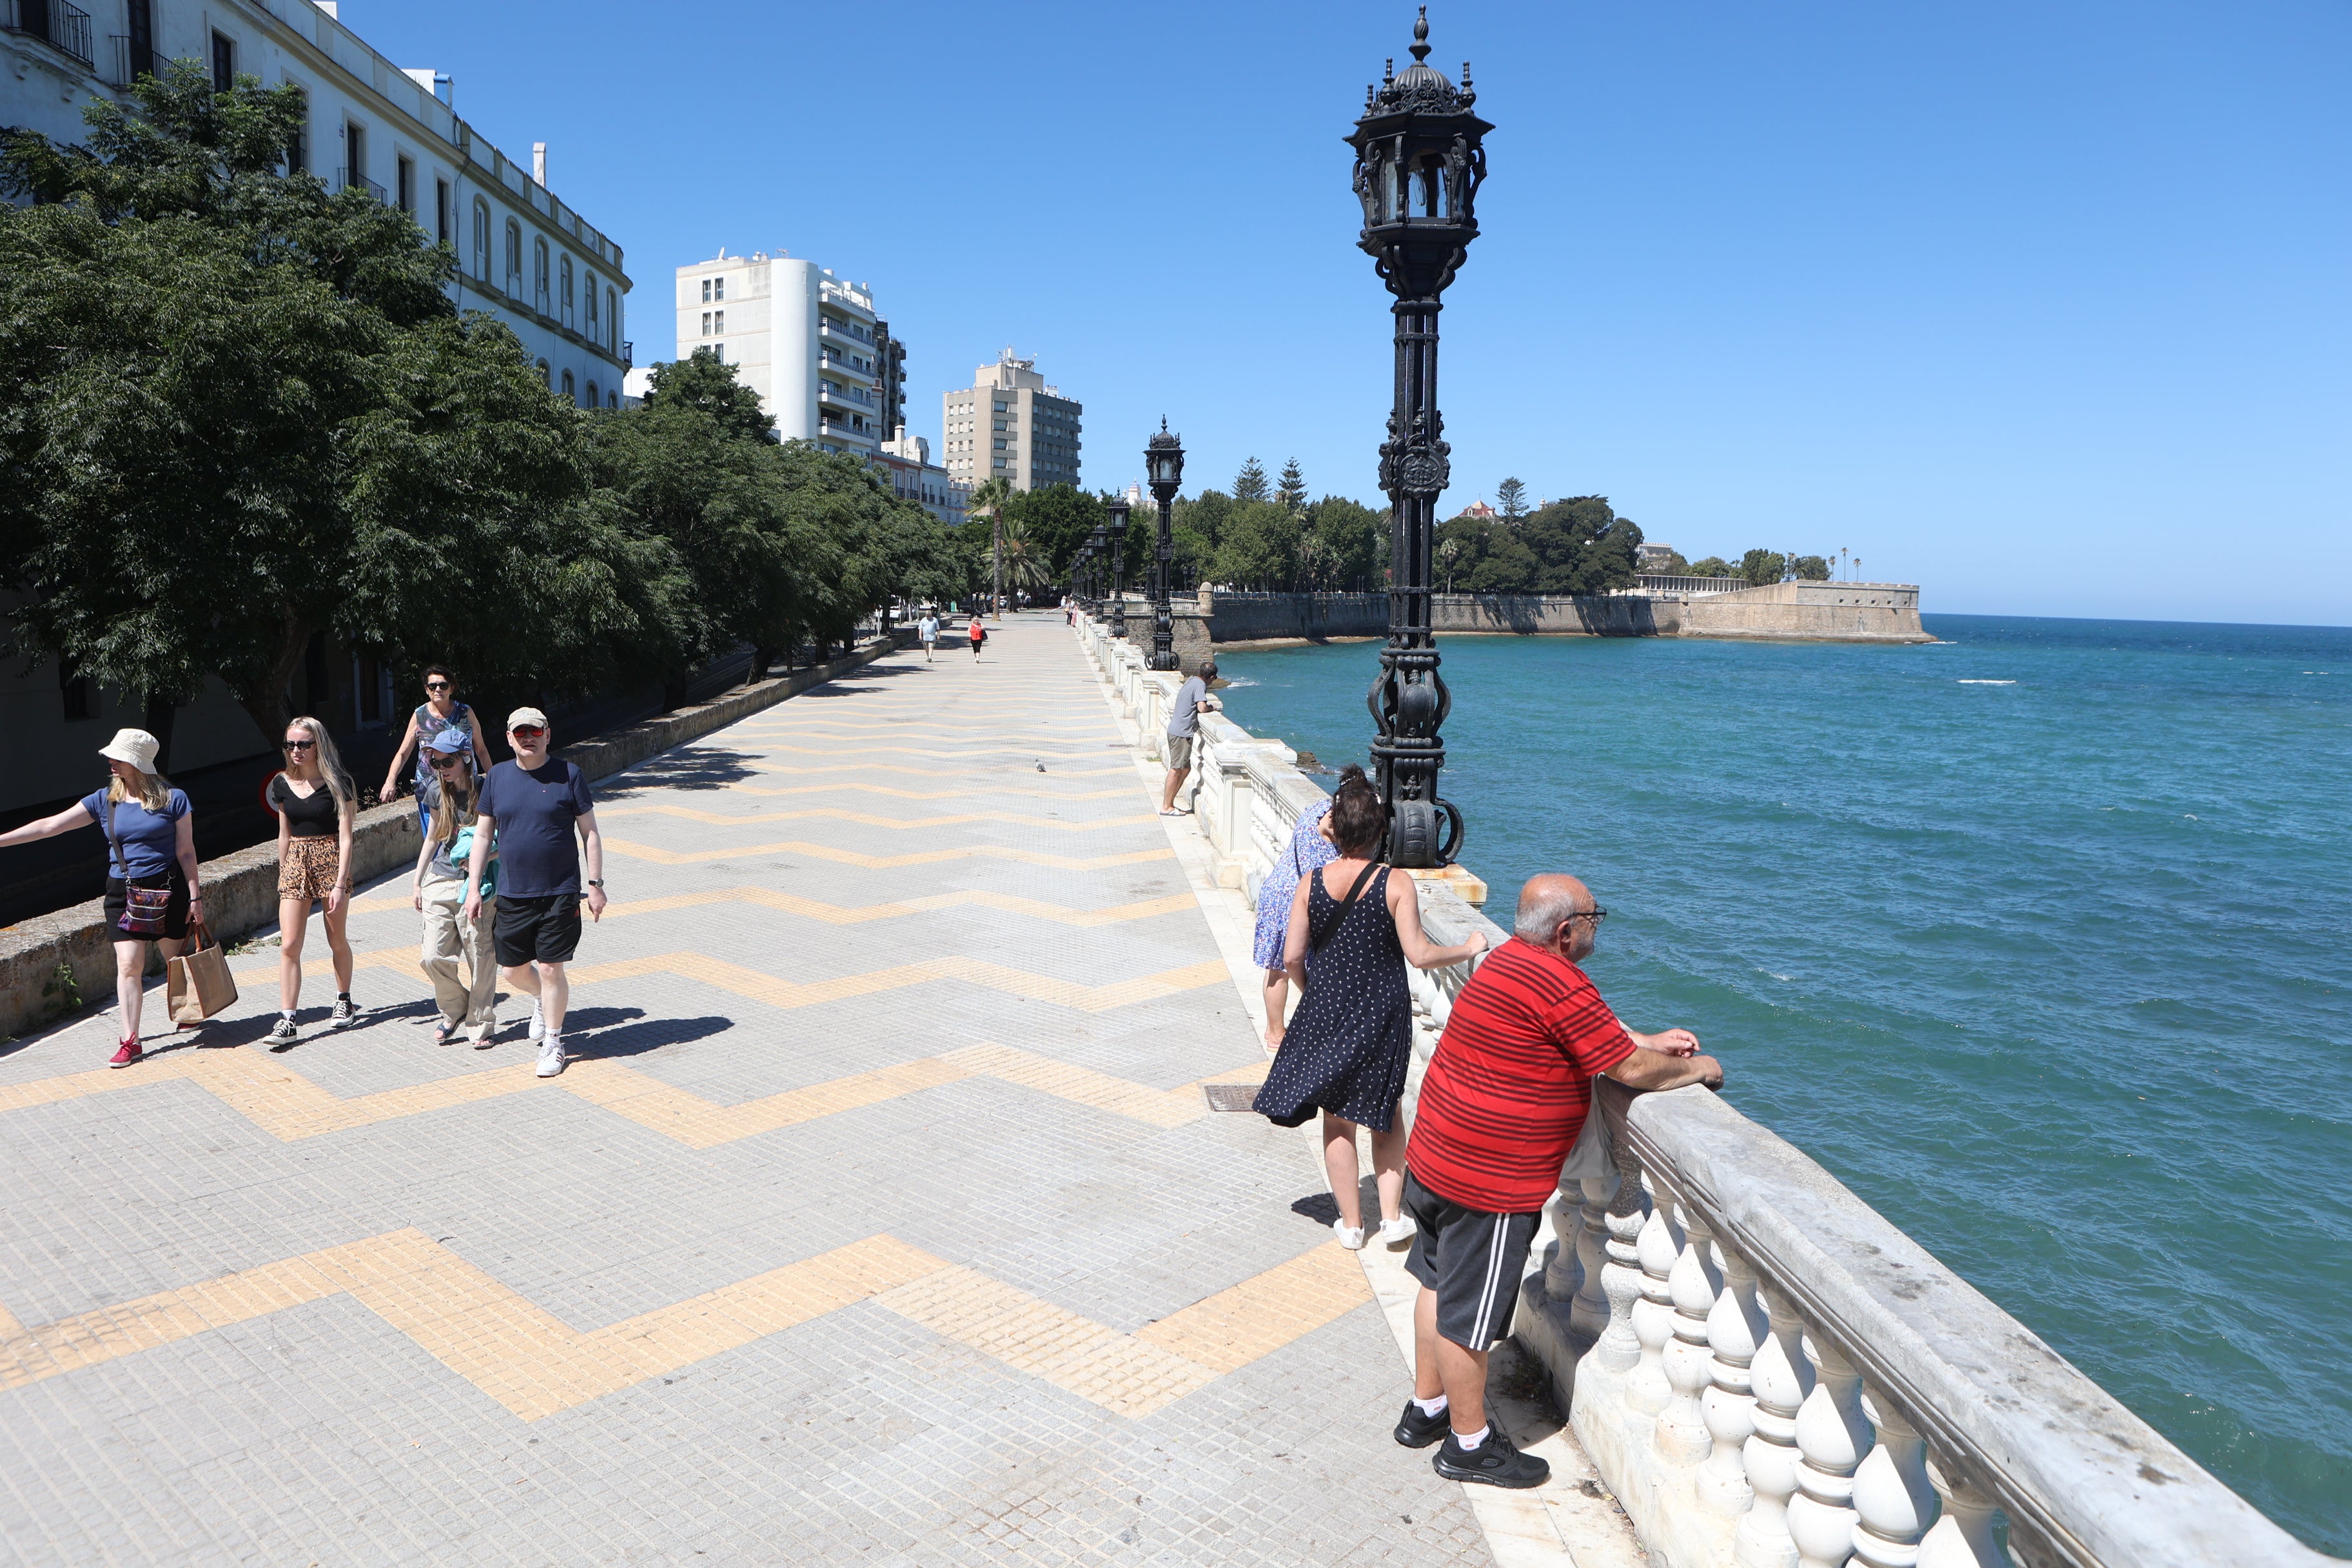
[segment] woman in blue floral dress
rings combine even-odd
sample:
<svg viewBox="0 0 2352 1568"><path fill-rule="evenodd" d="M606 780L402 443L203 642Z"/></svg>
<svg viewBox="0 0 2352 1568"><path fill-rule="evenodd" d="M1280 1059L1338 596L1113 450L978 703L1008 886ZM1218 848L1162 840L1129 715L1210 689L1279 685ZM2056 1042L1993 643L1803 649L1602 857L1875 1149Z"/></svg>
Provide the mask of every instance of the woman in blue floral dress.
<svg viewBox="0 0 2352 1568"><path fill-rule="evenodd" d="M1257 896L1254 959L1262 970L1265 1023L1264 1043L1269 1056L1278 1048L1286 1032L1285 1016L1289 988L1284 956L1288 921L1298 879L1329 863L1337 853L1320 829L1332 804L1328 796L1300 814L1286 849L1269 870ZM1351 765L1341 776L1363 777L1361 770Z"/></svg>

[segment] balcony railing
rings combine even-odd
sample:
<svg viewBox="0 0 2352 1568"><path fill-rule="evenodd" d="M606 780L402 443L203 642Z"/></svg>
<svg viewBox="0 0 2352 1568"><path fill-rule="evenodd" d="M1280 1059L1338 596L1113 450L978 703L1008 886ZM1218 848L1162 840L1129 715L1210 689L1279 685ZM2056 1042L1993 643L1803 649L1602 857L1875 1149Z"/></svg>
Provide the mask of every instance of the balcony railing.
<svg viewBox="0 0 2352 1568"><path fill-rule="evenodd" d="M1639 591L1655 594L1691 595L1711 595L1741 591L1753 586L1746 578L1734 576L1712 577L1641 574L1636 576L1636 585Z"/></svg>
<svg viewBox="0 0 2352 1568"><path fill-rule="evenodd" d="M117 88L129 88L142 75L162 76L162 63L152 48L134 50L132 38L123 35L109 36L110 74L108 84Z"/></svg>
<svg viewBox="0 0 2352 1568"><path fill-rule="evenodd" d="M634 341L623 341L620 346L620 361L625 368L634 368Z"/></svg>
<svg viewBox="0 0 2352 1568"><path fill-rule="evenodd" d="M1601 1482L1623 1509L1648 1562L1668 1568L1804 1563L1814 1568L2344 1568L2291 1538L1803 1153L1705 1088L1635 1096L1606 1079L1594 1084L1604 1157L1562 1180L1521 1289L1514 1336L1538 1362ZM1184 820L1205 842L1212 878L1255 899L1304 810L1324 798L1288 747L1205 715L1193 749L1194 813ZM1137 648L1082 618L1080 644L1149 748L1157 749L1176 695L1177 676L1145 670ZM1403 1116L1416 1112L1419 1082L1473 963L1408 975L1415 1016ZM1509 938L1456 894L1450 875L1416 879L1423 921L1432 942L1451 945L1480 929L1492 945Z"/></svg>
<svg viewBox="0 0 2352 1568"><path fill-rule="evenodd" d="M384 186L346 167L337 169L337 190L357 187L364 189L379 203L387 201L387 193Z"/></svg>
<svg viewBox="0 0 2352 1568"><path fill-rule="evenodd" d="M63 0L0 0L5 30L43 39L55 48L95 70L90 18L87 13Z"/></svg>

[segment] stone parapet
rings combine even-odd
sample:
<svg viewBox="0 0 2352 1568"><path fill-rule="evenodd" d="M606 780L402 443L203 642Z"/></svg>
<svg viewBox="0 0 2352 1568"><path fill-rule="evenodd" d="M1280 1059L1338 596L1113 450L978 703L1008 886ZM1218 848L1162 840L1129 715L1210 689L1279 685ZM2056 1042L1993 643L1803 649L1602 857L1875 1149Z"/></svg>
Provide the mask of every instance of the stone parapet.
<svg viewBox="0 0 2352 1568"><path fill-rule="evenodd" d="M1721 593L1679 595L1638 593L1590 595L1438 594L1432 596L1432 625L1440 635L1551 635L1619 637L1681 637L1906 644L1935 641L1920 624L1916 585L1790 582ZM1214 594L1205 631L1213 644L1317 642L1386 634L1388 605L1386 595Z"/></svg>
<svg viewBox="0 0 2352 1568"><path fill-rule="evenodd" d="M15 1036L70 1011L75 994L89 1001L112 996L112 933L100 900L90 900L0 930L0 1037ZM871 661L895 647L908 646L912 633L900 627L890 639L874 638L855 652L822 666L738 689L710 701L682 708L598 738L558 749L593 781L614 773L678 743L702 736ZM273 841L236 852L199 868L212 931L226 942L276 922L278 854ZM421 846L414 801L403 800L360 812L353 829L354 883L359 885L414 861Z"/></svg>

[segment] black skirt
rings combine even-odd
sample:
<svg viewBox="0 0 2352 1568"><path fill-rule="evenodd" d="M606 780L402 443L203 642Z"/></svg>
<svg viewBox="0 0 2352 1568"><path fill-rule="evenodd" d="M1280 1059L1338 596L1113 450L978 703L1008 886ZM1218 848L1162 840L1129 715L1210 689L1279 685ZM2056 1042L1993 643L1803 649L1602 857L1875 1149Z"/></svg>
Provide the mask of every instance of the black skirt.
<svg viewBox="0 0 2352 1568"><path fill-rule="evenodd" d="M183 869L175 862L164 875L133 878L129 885L144 889L168 888L172 894L166 907L163 929L158 935L166 940L183 940L187 934L190 903L190 893ZM158 936L136 934L121 930L120 921L128 908L125 881L118 877L108 877L102 906L113 942L154 941Z"/></svg>

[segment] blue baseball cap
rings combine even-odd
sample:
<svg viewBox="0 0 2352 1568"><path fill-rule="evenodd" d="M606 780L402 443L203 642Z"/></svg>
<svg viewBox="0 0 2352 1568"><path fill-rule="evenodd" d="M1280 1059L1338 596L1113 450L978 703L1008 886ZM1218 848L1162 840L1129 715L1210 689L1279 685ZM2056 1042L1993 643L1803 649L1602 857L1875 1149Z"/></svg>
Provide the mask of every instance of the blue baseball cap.
<svg viewBox="0 0 2352 1568"><path fill-rule="evenodd" d="M426 744L426 750L446 754L461 754L471 751L470 733L460 728L453 726L437 732Z"/></svg>

